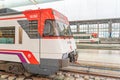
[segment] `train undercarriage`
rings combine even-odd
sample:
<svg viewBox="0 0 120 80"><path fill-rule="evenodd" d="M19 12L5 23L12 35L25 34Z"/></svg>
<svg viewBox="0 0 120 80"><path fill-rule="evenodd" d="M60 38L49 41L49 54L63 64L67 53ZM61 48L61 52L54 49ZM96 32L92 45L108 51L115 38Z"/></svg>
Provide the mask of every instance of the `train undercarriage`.
<svg viewBox="0 0 120 80"><path fill-rule="evenodd" d="M13 62L4 61L0 61L0 71L2 71L15 74L17 75L21 75L30 76L31 74L26 71L24 67L21 63Z"/></svg>
<svg viewBox="0 0 120 80"><path fill-rule="evenodd" d="M30 76L31 72L33 74L39 74L44 73L41 75L50 75L56 72L61 68L69 66L69 63L73 63L77 61L78 55L78 54L75 55L71 53L69 53L68 58L68 59L61 60L53 59L40 59L41 63L39 65L35 65L23 63L16 62L4 61L0 61L0 70L11 73L16 74L22 74L26 76ZM53 71L50 71L51 70ZM38 71L40 72L37 72Z"/></svg>
<svg viewBox="0 0 120 80"><path fill-rule="evenodd" d="M47 76L43 75L45 76L41 75L33 75L33 74L29 76L26 77L24 74L25 70L22 68L20 69L20 67L22 65L16 64L17 65L15 66L19 66L19 68L17 67L18 68L14 67L15 70L11 69L13 70L9 69L10 68L12 67L11 66L11 64L13 65L13 63L5 63L7 64L6 66L8 70L4 71L0 71L0 79L2 78L4 80L4 79L7 80L5 79L10 80L119 80L120 78L120 76L117 75L120 75L115 72L115 71L108 70L108 73L105 73L106 71L103 72L103 69L93 68L95 67L89 66L90 67L86 66L82 66L78 64L72 63L70 63L70 66L63 68L59 69L59 71L54 74ZM22 72L20 73L19 71L17 74L15 71L16 70L18 70ZM116 73L116 74L113 75L112 72ZM96 69L96 71L93 71L91 70ZM11 72L10 71L13 71L15 72L15 73ZM2 61L1 64L3 63ZM5 67L4 65L3 67ZM22 69L24 70L21 70Z"/></svg>

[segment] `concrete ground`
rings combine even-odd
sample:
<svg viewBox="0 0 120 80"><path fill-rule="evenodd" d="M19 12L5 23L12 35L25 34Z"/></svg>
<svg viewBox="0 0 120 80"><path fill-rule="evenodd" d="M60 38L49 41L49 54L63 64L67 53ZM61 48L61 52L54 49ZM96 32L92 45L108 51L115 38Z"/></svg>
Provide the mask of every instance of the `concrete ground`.
<svg viewBox="0 0 120 80"><path fill-rule="evenodd" d="M101 66L106 67L104 66L109 67L113 67L120 68L120 50L105 50L91 49L78 49L79 55L78 60L81 64L88 65L97 66Z"/></svg>
<svg viewBox="0 0 120 80"><path fill-rule="evenodd" d="M110 49L115 50L120 50L120 44L82 44L78 43L76 44L78 49L109 49L112 50Z"/></svg>

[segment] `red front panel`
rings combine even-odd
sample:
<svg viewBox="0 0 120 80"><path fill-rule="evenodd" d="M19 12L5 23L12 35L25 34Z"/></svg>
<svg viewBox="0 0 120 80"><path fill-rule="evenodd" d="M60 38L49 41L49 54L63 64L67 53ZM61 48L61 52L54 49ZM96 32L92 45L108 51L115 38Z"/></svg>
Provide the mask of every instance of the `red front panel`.
<svg viewBox="0 0 120 80"><path fill-rule="evenodd" d="M55 19L52 13L52 9L37 9L39 10L34 10L24 11L23 13L26 17L28 20L38 20L38 31L40 34L42 36L44 28L45 22L45 20L50 19Z"/></svg>

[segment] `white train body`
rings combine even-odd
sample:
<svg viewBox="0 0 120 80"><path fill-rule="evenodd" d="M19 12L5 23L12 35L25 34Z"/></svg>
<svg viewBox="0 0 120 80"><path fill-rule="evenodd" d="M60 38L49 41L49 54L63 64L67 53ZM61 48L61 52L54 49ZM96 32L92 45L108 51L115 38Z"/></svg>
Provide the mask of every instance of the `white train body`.
<svg viewBox="0 0 120 80"><path fill-rule="evenodd" d="M76 47L75 42L70 32L67 36L65 35L60 35L58 30L55 29L58 29L55 25L59 25L57 27L61 27L64 23L69 27L69 22L68 24L67 18L58 12L54 10L50 9L41 9L39 10L31 10L17 13L13 13L1 14L0 17L0 61L4 61L22 63L25 68L29 72L37 74L43 74L48 75L55 72L60 66L59 61L65 62L65 65L67 62L69 53L75 54ZM46 26L51 26L51 24L53 28L51 28L45 29ZM53 29L53 32L55 31L54 35L51 31L52 31L52 30ZM43 69L41 68L44 68L49 71L46 71ZM54 68L56 69L54 70L50 70ZM60 24L58 23L56 22L60 22ZM62 28L66 28L64 27L62 26ZM47 32L48 30L49 32L49 33Z"/></svg>

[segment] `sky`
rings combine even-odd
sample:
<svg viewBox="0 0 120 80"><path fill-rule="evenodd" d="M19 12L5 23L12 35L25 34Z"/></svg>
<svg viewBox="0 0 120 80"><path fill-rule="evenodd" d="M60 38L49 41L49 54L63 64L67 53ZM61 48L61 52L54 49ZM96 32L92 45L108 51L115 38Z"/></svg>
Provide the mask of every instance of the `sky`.
<svg viewBox="0 0 120 80"><path fill-rule="evenodd" d="M12 9L21 10L19 11L30 9L37 9L38 7L43 8L53 8L57 10L62 13L68 17L69 21L84 20L99 19L114 18L120 18L120 0L63 0L61 1L53 2L41 4L29 6L17 7Z"/></svg>

